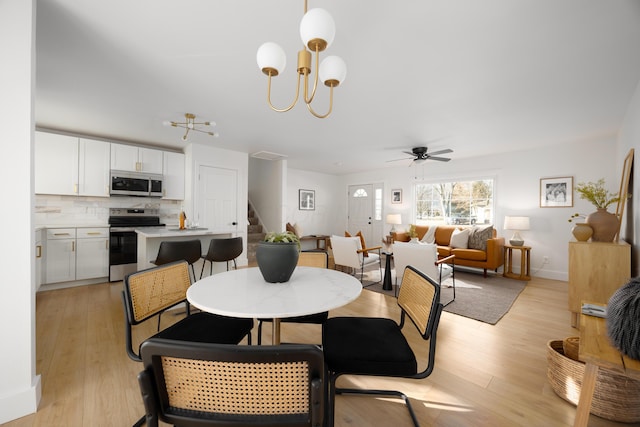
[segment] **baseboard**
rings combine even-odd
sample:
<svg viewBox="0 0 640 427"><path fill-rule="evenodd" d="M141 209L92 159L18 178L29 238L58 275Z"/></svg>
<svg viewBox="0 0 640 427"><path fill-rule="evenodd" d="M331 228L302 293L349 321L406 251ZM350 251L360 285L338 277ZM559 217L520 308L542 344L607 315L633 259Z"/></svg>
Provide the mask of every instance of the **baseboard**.
<svg viewBox="0 0 640 427"><path fill-rule="evenodd" d="M18 393L0 398L0 424L8 422L36 412L42 395L41 384L41 375L35 376L31 387Z"/></svg>

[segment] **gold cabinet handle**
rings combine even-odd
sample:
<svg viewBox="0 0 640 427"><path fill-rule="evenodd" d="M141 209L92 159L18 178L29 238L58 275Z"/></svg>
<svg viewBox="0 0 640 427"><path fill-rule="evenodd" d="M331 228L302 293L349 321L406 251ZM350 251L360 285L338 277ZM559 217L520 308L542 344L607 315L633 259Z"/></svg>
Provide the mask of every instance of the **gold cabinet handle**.
<svg viewBox="0 0 640 427"><path fill-rule="evenodd" d="M87 235L100 235L103 233L99 232L88 232Z"/></svg>
<svg viewBox="0 0 640 427"><path fill-rule="evenodd" d="M72 247L71 251L74 252L75 250L75 241L70 242L72 243Z"/></svg>
<svg viewBox="0 0 640 427"><path fill-rule="evenodd" d="M36 248L36 258L41 258L42 256L42 245L37 245Z"/></svg>
<svg viewBox="0 0 640 427"><path fill-rule="evenodd" d="M70 236L70 233L54 233L54 236Z"/></svg>

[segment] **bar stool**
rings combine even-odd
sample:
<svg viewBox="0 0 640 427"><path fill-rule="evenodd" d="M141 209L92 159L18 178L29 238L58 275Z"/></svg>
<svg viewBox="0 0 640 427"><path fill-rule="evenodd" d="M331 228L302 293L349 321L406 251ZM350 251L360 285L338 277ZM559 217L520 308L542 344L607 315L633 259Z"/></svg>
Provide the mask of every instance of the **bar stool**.
<svg viewBox="0 0 640 427"><path fill-rule="evenodd" d="M202 278L204 270L205 264L208 260L210 263L210 275L212 274L213 268L213 262L226 262L227 272L229 269L229 261L233 261L234 269L237 269L236 259L243 251L243 242L242 237L235 237L231 238L215 238L211 239L207 254L201 257L204 259L200 278Z"/></svg>
<svg viewBox="0 0 640 427"><path fill-rule="evenodd" d="M150 263L157 265L162 265L176 261L185 260L190 265L194 282L196 279L194 265L201 257L201 241L197 239L184 241L161 241L157 257Z"/></svg>

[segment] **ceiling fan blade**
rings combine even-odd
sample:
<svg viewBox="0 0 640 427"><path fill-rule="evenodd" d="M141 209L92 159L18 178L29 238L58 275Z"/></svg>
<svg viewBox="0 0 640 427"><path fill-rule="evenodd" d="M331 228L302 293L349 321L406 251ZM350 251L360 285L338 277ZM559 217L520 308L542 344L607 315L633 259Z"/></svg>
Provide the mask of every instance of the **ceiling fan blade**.
<svg viewBox="0 0 640 427"><path fill-rule="evenodd" d="M395 162L397 161L410 160L414 158L412 157L408 158L404 158L391 160L387 160L386 162Z"/></svg>
<svg viewBox="0 0 640 427"><path fill-rule="evenodd" d="M410 151L401 151L404 153L412 156L416 156L414 155L416 154Z"/></svg>
<svg viewBox="0 0 640 427"><path fill-rule="evenodd" d="M454 151L451 149L445 149L443 150L432 152L427 153L430 155L437 155L442 154L451 153Z"/></svg>
<svg viewBox="0 0 640 427"><path fill-rule="evenodd" d="M433 160L447 162L451 160L450 158L438 157L429 156L428 158L429 160Z"/></svg>

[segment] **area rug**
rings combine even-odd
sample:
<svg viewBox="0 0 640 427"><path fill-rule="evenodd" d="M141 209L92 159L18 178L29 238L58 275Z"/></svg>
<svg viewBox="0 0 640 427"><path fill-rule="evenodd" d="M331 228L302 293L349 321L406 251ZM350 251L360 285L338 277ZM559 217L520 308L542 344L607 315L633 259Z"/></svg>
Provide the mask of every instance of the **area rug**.
<svg viewBox="0 0 640 427"><path fill-rule="evenodd" d="M475 273L460 271L456 271L456 299L445 307L444 311L459 315L490 324L494 325L508 312L520 293L525 287L527 282L509 279L496 275L490 275L485 278L481 272ZM363 284L367 290L386 294L391 296L395 296L395 285L393 290L389 291L382 290L382 283L378 281L381 273L377 270L365 271ZM450 278L444 282L441 292L441 301L445 303L451 300L453 295ZM395 283L395 272L392 270L392 283Z"/></svg>

